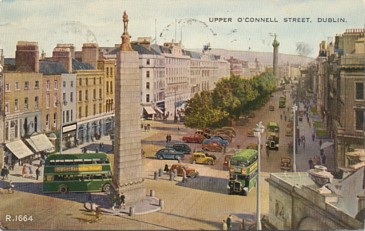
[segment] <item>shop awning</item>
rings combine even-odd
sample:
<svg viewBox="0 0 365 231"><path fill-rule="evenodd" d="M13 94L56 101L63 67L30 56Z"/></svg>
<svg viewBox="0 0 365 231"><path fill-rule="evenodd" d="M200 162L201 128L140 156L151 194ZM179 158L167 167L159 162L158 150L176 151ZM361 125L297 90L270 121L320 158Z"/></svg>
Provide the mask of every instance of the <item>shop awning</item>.
<svg viewBox="0 0 365 231"><path fill-rule="evenodd" d="M40 134L32 136L28 139L25 140L32 146L32 148L37 152L43 152L41 151L47 152L49 153L54 151L55 149L53 145L46 135L44 134Z"/></svg>
<svg viewBox="0 0 365 231"><path fill-rule="evenodd" d="M30 156L34 154L24 143L22 140L17 140L19 141L14 141L6 144L6 146L18 159L22 159L26 157Z"/></svg>
<svg viewBox="0 0 365 231"><path fill-rule="evenodd" d="M320 148L321 150L332 146L334 143L332 142L324 142L321 146Z"/></svg>
<svg viewBox="0 0 365 231"><path fill-rule="evenodd" d="M155 110L151 107L144 107L144 109L147 113L148 114L156 114Z"/></svg>
<svg viewBox="0 0 365 231"><path fill-rule="evenodd" d="M155 110L155 111L161 114L163 114L162 110L157 107L153 109Z"/></svg>

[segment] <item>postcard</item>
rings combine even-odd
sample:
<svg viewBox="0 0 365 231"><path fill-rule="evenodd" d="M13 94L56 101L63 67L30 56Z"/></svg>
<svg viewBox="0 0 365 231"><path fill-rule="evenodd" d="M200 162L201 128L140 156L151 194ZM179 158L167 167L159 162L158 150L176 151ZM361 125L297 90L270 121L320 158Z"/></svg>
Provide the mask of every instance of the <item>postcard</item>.
<svg viewBox="0 0 365 231"><path fill-rule="evenodd" d="M53 1L45 0L0 0L0 168L0 230L255 230L360 229L364 228L365 84L365 1L265 0L254 1L244 0L154 0L76 0Z"/></svg>

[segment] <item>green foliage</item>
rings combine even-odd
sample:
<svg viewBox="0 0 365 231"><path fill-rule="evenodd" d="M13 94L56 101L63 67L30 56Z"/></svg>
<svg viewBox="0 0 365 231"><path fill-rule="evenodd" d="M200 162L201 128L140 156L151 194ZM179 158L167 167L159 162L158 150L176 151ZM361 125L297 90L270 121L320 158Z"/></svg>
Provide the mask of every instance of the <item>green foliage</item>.
<svg viewBox="0 0 365 231"><path fill-rule="evenodd" d="M216 87L212 93L204 91L199 94L197 94L187 102L185 114L185 125L192 128L211 128L220 127L228 124L230 119L236 119L243 114L248 114L253 110L264 105L270 98L271 93L275 90L276 86L274 74L265 72L249 80L233 75L231 77L222 79L216 83Z"/></svg>

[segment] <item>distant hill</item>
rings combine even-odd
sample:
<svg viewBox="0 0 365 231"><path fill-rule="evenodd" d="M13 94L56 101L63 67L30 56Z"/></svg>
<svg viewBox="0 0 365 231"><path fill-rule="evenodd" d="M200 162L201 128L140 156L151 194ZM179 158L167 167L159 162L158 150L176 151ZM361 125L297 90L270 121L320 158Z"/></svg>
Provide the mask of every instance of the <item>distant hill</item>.
<svg viewBox="0 0 365 231"><path fill-rule="evenodd" d="M254 62L256 58L265 66L272 66L273 62L273 56L272 52L266 52L244 51L226 50L224 49L212 49L211 51L210 49L210 54L219 55L226 59L228 59L232 56L234 58L251 62ZM279 65L286 64L286 63L293 64L298 64L303 65L308 63L314 61L314 58L306 57L297 55L283 54L279 53ZM195 51L201 51L201 49L192 49Z"/></svg>

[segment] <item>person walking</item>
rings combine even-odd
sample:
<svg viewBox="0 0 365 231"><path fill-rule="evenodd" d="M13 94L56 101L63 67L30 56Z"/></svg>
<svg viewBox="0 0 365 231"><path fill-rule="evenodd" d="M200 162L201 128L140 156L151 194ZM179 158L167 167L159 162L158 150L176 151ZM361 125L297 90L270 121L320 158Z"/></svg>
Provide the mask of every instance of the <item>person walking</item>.
<svg viewBox="0 0 365 231"><path fill-rule="evenodd" d="M231 230L232 224L232 215L230 214L227 219L226 224L227 222L227 229L228 231Z"/></svg>
<svg viewBox="0 0 365 231"><path fill-rule="evenodd" d="M170 172L169 171L169 167L167 163L166 163L164 167L165 174L166 173Z"/></svg>
<svg viewBox="0 0 365 231"><path fill-rule="evenodd" d="M169 135L167 133L166 138L166 143L168 143L169 139Z"/></svg>
<svg viewBox="0 0 365 231"><path fill-rule="evenodd" d="M122 191L120 198L120 207L124 206L123 207L124 210L125 208L125 196L123 192Z"/></svg>
<svg viewBox="0 0 365 231"><path fill-rule="evenodd" d="M324 153L322 151L320 155L321 163L323 165L327 164L326 163L326 157Z"/></svg>
<svg viewBox="0 0 365 231"><path fill-rule="evenodd" d="M225 220L223 220L222 225L222 229L223 231L227 231L227 224Z"/></svg>
<svg viewBox="0 0 365 231"><path fill-rule="evenodd" d="M40 172L40 167L38 166L36 170L36 180L40 179L39 178Z"/></svg>
<svg viewBox="0 0 365 231"><path fill-rule="evenodd" d="M28 166L29 172L29 177L32 177L33 171L32 170L32 166L30 165Z"/></svg>
<svg viewBox="0 0 365 231"><path fill-rule="evenodd" d="M26 166L24 163L22 170L22 176L25 177L27 176L27 171Z"/></svg>
<svg viewBox="0 0 365 231"><path fill-rule="evenodd" d="M182 170L183 174L183 178L182 182L184 183L187 182L187 176L185 168L183 166Z"/></svg>
<svg viewBox="0 0 365 231"><path fill-rule="evenodd" d="M243 217L239 227L239 230L245 230L245 220Z"/></svg>
<svg viewBox="0 0 365 231"><path fill-rule="evenodd" d="M309 169L313 169L314 167L313 168L314 165L313 160L311 157L308 161L309 165Z"/></svg>
<svg viewBox="0 0 365 231"><path fill-rule="evenodd" d="M4 166L1 171L1 175L3 181L5 177L6 166Z"/></svg>

